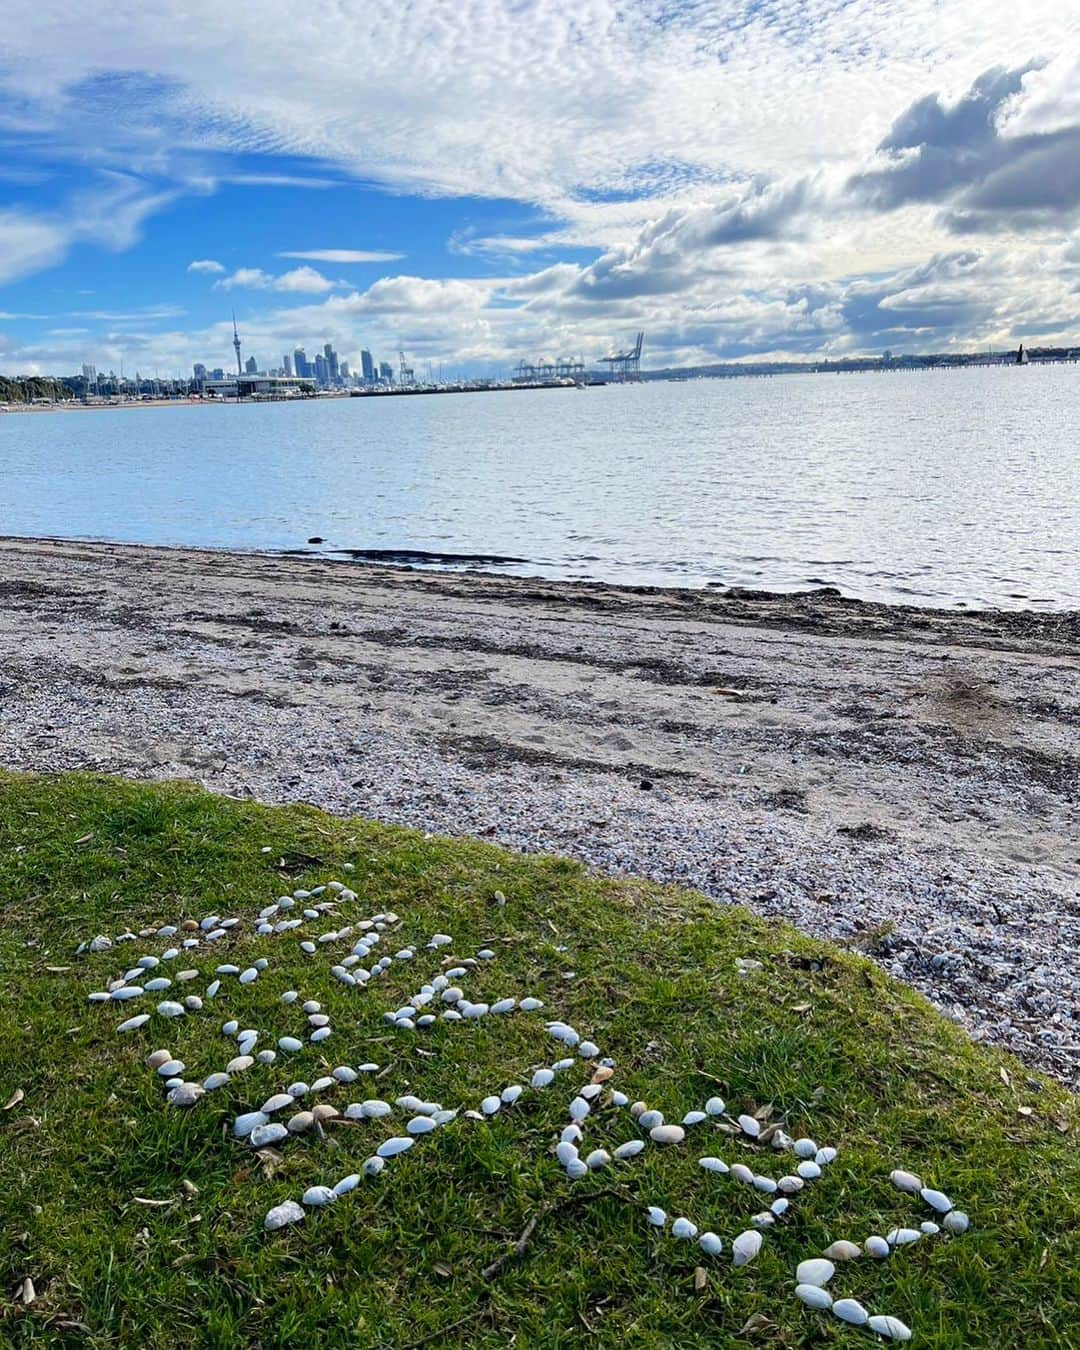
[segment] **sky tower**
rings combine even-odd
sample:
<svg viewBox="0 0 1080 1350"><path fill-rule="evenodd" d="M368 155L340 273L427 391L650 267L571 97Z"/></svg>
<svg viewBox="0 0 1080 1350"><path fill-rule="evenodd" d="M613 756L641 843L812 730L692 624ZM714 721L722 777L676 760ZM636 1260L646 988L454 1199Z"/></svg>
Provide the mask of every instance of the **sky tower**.
<svg viewBox="0 0 1080 1350"><path fill-rule="evenodd" d="M233 325L234 331L233 344L236 355L238 375L243 375L243 370L241 359L241 344L236 326L235 311L233 311Z"/></svg>

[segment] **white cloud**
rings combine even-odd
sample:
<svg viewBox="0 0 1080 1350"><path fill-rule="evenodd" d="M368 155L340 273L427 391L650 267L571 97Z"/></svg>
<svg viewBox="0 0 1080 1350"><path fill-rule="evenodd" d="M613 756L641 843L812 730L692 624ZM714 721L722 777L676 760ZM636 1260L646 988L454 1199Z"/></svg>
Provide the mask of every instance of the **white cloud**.
<svg viewBox="0 0 1080 1350"><path fill-rule="evenodd" d="M302 266L275 276L259 268L241 268L214 283L215 289L229 290L239 289L272 290L282 292L306 294L317 294L329 291L339 284L325 277L315 269L308 266Z"/></svg>
<svg viewBox="0 0 1080 1350"><path fill-rule="evenodd" d="M186 270L190 273L217 274L221 274L225 273L226 269L222 263L212 259L198 259L189 263Z"/></svg>
<svg viewBox="0 0 1080 1350"><path fill-rule="evenodd" d="M297 251L281 251L277 256L284 258L344 264L377 263L395 261L405 257L403 253L393 252L347 249L316 249Z"/></svg>

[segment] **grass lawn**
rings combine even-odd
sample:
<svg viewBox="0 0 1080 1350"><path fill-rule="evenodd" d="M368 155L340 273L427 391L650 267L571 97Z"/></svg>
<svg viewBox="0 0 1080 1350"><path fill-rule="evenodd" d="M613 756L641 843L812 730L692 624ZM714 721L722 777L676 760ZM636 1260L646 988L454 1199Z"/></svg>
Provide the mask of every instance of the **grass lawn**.
<svg viewBox="0 0 1080 1350"><path fill-rule="evenodd" d="M920 1200L897 1192L887 1174L903 1166L943 1190L972 1218L967 1235L929 1237L888 1257L840 1265L829 1289L907 1322L919 1347L1080 1345L1080 1184L1077 1101L1001 1054L976 1047L923 1001L862 959L684 891L597 879L571 863L330 817L309 809L267 809L178 786L150 787L85 776L0 779L0 1108L0 1152L0 1343L141 1346L643 1346L871 1346L879 1340L793 1298L795 1265L841 1237L857 1241L932 1217ZM617 1062L611 1085L675 1119L719 1093L733 1116L770 1105L788 1133L836 1145L840 1156L801 1194L750 1265L733 1269L729 1243L772 1198L696 1165L708 1153L779 1178L796 1160L723 1133L715 1119L688 1129L686 1141L569 1181L552 1155L571 1097L596 1066L579 1064L485 1122L459 1115L335 1204L276 1234L262 1230L269 1207L350 1173L408 1118L328 1125L325 1139L298 1136L262 1158L230 1136L231 1121L295 1079L312 1080L336 1065L377 1061L380 1074L319 1094L334 1105L407 1093L466 1108L567 1054L543 1029L545 1020L563 1017ZM198 1082L239 1052L220 1030L228 1017L263 1031L259 1049L304 1028L300 1006L280 1003L287 989L321 1001L334 1029L329 1041L243 1073L187 1110L165 1104L163 1084L143 1062L152 1049L169 1048ZM169 942L153 937L75 958L79 941L213 914L246 919L218 943L182 955L166 969L199 968L201 978L127 1003L90 1004L87 995ZM537 996L545 1009L400 1032L382 1021L447 964L487 946L496 954L460 980L472 1000ZM357 935L304 955L299 940L388 909L400 917L370 960L415 942L416 959L396 962L368 988L348 988L329 975ZM337 879L358 892L337 914L281 936L256 936L251 917L280 895ZM646 1203L716 1231L726 1246L720 1258L648 1226ZM641 1136L627 1110L606 1106L606 1087L588 1124L584 1151ZM121 1020L189 992L205 997L203 1010L118 1035ZM205 998L216 964L247 966L262 955L270 964L253 985L226 976L215 1000ZM485 1275L539 1213L525 1250ZM423 946L435 931L453 935L453 947L431 952ZM760 960L764 969L740 975L738 958Z"/></svg>

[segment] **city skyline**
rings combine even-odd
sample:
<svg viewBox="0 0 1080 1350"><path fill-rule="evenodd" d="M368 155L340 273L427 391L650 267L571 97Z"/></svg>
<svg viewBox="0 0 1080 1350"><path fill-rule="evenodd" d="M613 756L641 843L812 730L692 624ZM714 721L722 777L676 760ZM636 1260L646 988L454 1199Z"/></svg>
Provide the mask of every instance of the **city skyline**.
<svg viewBox="0 0 1080 1350"><path fill-rule="evenodd" d="M1047 0L1005 8L974 0L945 12L934 0L811 0L796 10L772 0L732 0L715 6L647 0L631 8L600 0L583 17L565 1L425 0L406 14L347 10L334 25L301 24L293 8L268 0L259 24L196 0L189 25L163 26L153 14L126 4L76 25L64 0L14 0L0 72L0 371L25 374L106 365L179 372L229 346L234 303L251 351L280 354L334 339L355 365L363 348L478 374L504 372L519 359L583 354L593 362L645 327L655 365L1074 342L1080 329L1080 15ZM485 41L460 45L454 35L476 29ZM214 56L199 36L215 34Z"/></svg>

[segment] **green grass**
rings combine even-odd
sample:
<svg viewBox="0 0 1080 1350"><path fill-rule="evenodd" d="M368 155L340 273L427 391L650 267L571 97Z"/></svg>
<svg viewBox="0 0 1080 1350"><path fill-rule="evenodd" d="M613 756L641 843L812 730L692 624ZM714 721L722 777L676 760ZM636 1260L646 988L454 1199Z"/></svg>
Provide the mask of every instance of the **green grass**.
<svg viewBox="0 0 1080 1350"><path fill-rule="evenodd" d="M1062 1346L1079 1344L1077 1101L1000 1054L982 1049L869 962L683 891L593 878L575 864L327 817L311 809L267 809L176 786L148 787L79 775L57 779L0 776L0 1107L18 1087L26 1096L0 1116L0 1337L3 1344L473 1346L872 1346L876 1339L793 1300L794 1264L841 1236L857 1240L927 1216L887 1181L890 1168L905 1165L946 1190L973 1219L968 1236L926 1240L884 1261L841 1267L833 1286L909 1323L920 1346ZM328 1143L292 1140L270 1173L226 1133L231 1119L295 1077L316 1077L317 1050L247 1073L188 1112L166 1106L143 1056L166 1045L200 1078L229 1057L219 1026L227 1016L280 1035L297 1027L278 997L289 986L321 1000L334 1021L326 1064L375 1060L391 1069L377 1084L338 1089L335 1103L406 1092L468 1106L560 1055L542 1020L563 1015L618 1061L615 1085L676 1117L718 1091L734 1113L772 1103L789 1132L837 1144L841 1156L743 1270L647 1228L639 1202L686 1214L730 1240L764 1204L749 1188L702 1173L695 1159L712 1150L733 1161L749 1150L699 1125L686 1144L569 1184L550 1155L572 1089L588 1076L572 1071L487 1124L458 1118L331 1209L280 1235L262 1232L269 1206L357 1168L388 1122L335 1128ZM499 955L468 984L471 997L541 996L545 1012L394 1034L380 1020L435 971L438 958L422 951L366 994L334 983L326 954L305 959L292 939L229 938L194 966L269 955L271 967L249 988L230 981L202 1013L119 1037L111 1029L153 996L122 1007L89 1005L86 995L160 940L75 960L79 940L217 911L249 915L284 891L340 878L359 892L350 918L392 907L403 921L385 951L445 930L463 955L487 942ZM545 1205L529 1247L491 1279L482 1274ZM634 1133L626 1113L604 1113L587 1138L611 1145ZM38 1295L28 1308L12 1295L28 1274ZM759 958L766 970L741 979L735 958ZM768 1153L759 1170L785 1171Z"/></svg>

